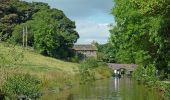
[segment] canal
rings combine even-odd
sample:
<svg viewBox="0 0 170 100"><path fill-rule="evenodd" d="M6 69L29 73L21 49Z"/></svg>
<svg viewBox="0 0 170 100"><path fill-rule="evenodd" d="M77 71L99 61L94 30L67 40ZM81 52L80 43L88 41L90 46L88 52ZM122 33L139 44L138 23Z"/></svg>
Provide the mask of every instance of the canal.
<svg viewBox="0 0 170 100"><path fill-rule="evenodd" d="M57 96L56 93L48 97L51 97L47 99L52 100L162 100L161 97L161 96L156 90L152 89L150 89L141 84L138 84L137 82L130 78L109 78L111 79L98 80L92 84L84 85L80 85L71 89L72 90L65 91Z"/></svg>

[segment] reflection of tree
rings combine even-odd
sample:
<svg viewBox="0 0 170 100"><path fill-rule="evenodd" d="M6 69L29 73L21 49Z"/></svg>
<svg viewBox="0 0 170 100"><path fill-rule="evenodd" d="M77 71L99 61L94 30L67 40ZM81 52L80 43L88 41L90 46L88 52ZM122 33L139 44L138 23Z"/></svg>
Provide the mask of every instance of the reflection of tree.
<svg viewBox="0 0 170 100"><path fill-rule="evenodd" d="M67 100L74 100L74 95L72 93L68 95Z"/></svg>

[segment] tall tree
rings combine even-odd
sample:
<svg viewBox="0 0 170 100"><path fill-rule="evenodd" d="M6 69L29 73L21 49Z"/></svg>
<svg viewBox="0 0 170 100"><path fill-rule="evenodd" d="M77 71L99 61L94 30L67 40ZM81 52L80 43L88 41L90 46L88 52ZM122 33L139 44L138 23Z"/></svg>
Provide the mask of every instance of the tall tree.
<svg viewBox="0 0 170 100"><path fill-rule="evenodd" d="M60 58L66 58L71 56L72 52L72 47L79 37L78 33L75 31L76 25L75 27L75 22L72 21L68 18L67 18L63 12L57 9L52 9L47 5L43 3L33 3L32 5L34 9L38 9L38 13L37 11L32 17L32 19L22 24L17 25L14 29L12 38L11 39L18 43L22 44L22 30L23 26L27 26L28 28L28 44L29 46L33 46L39 53L50 56Z"/></svg>
<svg viewBox="0 0 170 100"><path fill-rule="evenodd" d="M30 5L32 4L23 1L15 0L1 0L0 3L0 41L4 41L8 39L12 36L12 32L13 32L15 26L19 24L23 23L32 18L30 17L37 11Z"/></svg>
<svg viewBox="0 0 170 100"><path fill-rule="evenodd" d="M110 42L115 49L116 53L116 58L118 62L125 63L135 63L139 64L143 66L146 66L150 64L155 64L156 68L161 70L165 70L170 69L170 57L169 59L170 53L170 30L170 26L169 22L170 18L170 1L168 0L151 0L147 1L143 0L114 0L115 4L113 10L113 14L115 18L117 25L113 27L111 31L110 40Z"/></svg>

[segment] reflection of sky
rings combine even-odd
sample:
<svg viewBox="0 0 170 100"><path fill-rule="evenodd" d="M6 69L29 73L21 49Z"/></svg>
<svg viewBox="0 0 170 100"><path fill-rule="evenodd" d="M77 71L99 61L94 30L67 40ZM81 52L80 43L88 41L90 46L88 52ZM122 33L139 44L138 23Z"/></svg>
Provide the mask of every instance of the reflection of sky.
<svg viewBox="0 0 170 100"><path fill-rule="evenodd" d="M74 21L76 22L76 26L77 26L76 30L77 30L80 36L80 38L78 41L78 43L90 43L94 40L99 42L102 43L106 43L109 35L109 31L108 24L113 23L114 25L114 19L112 15L111 14L110 15L113 4L112 0L24 0L27 1L39 1L49 3L50 6L54 8L57 8L63 10L66 15Z"/></svg>

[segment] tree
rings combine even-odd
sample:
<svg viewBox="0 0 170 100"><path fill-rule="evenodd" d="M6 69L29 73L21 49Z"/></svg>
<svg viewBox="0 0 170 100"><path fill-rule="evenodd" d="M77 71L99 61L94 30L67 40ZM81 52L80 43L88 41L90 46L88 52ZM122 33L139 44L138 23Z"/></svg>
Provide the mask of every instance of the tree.
<svg viewBox="0 0 170 100"><path fill-rule="evenodd" d="M95 44L98 49L97 56L98 60L103 61L109 63L115 63L116 62L115 55L115 50L111 44L110 43L102 44L95 43Z"/></svg>
<svg viewBox="0 0 170 100"><path fill-rule="evenodd" d="M21 44L22 42L22 32L23 26L27 26L28 28L28 44L29 46L33 46L35 50L44 55L59 58L66 58L72 56L72 47L79 37L78 33L74 30L76 28L75 23L66 17L63 12L57 9L53 9L49 8L46 4L40 3L33 3L33 8L40 9L32 16L32 20L26 21L25 23L18 25L14 28L13 35L11 39L13 41Z"/></svg>
<svg viewBox="0 0 170 100"><path fill-rule="evenodd" d="M115 4L113 10L113 14L115 18L117 25L112 28L110 38L110 43L112 44L115 49L116 54L116 58L118 62L125 63L134 63L139 64L143 66L148 66L146 65L154 64L158 70L166 70L170 68L169 66L170 58L169 60L170 52L169 54L170 44L170 34L169 36L170 30L170 26L169 22L170 18L169 8L170 2L169 0L152 0L148 1L142 0L135 1L137 0L114 0Z"/></svg>
<svg viewBox="0 0 170 100"><path fill-rule="evenodd" d="M32 7L31 4L24 1L14 0L1 0L0 7L0 34L1 32L0 39L1 41L5 41L11 37L12 35L12 33L16 25L26 22L26 21L31 19L31 17L37 10Z"/></svg>

